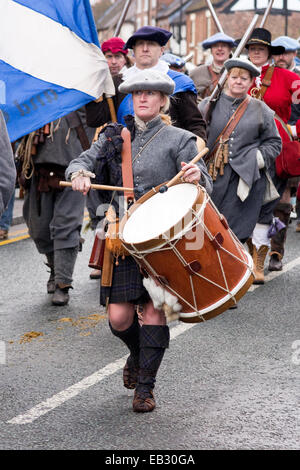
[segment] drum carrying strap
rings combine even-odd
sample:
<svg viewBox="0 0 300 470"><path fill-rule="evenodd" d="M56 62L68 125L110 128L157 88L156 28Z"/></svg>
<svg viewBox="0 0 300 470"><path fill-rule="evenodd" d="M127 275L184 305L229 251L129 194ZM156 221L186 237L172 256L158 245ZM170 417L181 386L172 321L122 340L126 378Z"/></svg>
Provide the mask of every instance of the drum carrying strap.
<svg viewBox="0 0 300 470"><path fill-rule="evenodd" d="M209 173L214 182L219 174L222 175L224 174L224 167L228 162L228 141L231 134L240 120L246 110L249 103L251 99L248 94L231 117L222 131L219 135L215 142L214 149L210 154L207 164Z"/></svg>
<svg viewBox="0 0 300 470"><path fill-rule="evenodd" d="M121 131L121 136L123 139L122 154L121 152L122 158L122 171L123 187L134 188L132 168L131 145L131 135L129 130L125 127ZM134 194L133 190L131 191L125 191L124 194L127 204L134 202Z"/></svg>
<svg viewBox="0 0 300 470"><path fill-rule="evenodd" d="M125 256L125 251L122 247L121 241L118 236L119 222L116 216L113 206L110 206L107 212L108 213L107 218L109 225L107 235L112 234L106 238L104 254L103 265L101 280L101 285L104 287L110 287L112 282L113 269L114 259L118 265L118 256ZM122 178L124 187L133 188L132 160L131 157L131 136L130 132L127 128L123 128L121 134L123 141L121 156L122 156ZM126 207L134 201L134 194L133 190L124 192Z"/></svg>

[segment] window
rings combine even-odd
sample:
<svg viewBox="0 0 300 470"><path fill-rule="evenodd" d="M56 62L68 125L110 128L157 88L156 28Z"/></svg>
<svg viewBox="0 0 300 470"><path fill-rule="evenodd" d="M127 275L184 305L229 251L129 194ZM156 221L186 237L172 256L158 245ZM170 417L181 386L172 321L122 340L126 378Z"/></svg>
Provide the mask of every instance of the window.
<svg viewBox="0 0 300 470"><path fill-rule="evenodd" d="M207 9L205 13L206 17L206 25L207 37L210 37L211 35L211 12L208 10Z"/></svg>
<svg viewBox="0 0 300 470"><path fill-rule="evenodd" d="M195 23L196 17L195 13L192 13L190 16L191 31L190 38L190 46L195 46Z"/></svg>

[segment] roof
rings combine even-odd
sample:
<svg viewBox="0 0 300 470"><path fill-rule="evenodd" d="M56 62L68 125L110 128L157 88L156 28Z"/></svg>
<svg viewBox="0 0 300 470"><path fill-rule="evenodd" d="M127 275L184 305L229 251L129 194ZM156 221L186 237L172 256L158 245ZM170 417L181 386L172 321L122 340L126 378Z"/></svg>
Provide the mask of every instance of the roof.
<svg viewBox="0 0 300 470"><path fill-rule="evenodd" d="M119 19L125 5L126 0L117 0L112 6L108 8L101 18L99 18L96 24L97 30L103 30L107 29L112 28L117 25ZM134 22L133 18L134 18L136 9L133 1L132 2L127 13L125 21L128 22Z"/></svg>
<svg viewBox="0 0 300 470"><path fill-rule="evenodd" d="M190 6L193 2L193 0L174 0L176 1L172 1L170 5L166 6L167 5L163 5L157 13L157 19L160 19L168 17L172 15L175 13L180 14L180 9L182 8L184 13L186 9L186 8Z"/></svg>
<svg viewBox="0 0 300 470"><path fill-rule="evenodd" d="M186 12L190 13L191 12L198 11L202 9L208 9L208 6L206 0L200 0L196 1L193 1L191 5L187 8ZM221 6L227 2L229 0L211 0L213 7L217 7Z"/></svg>
<svg viewBox="0 0 300 470"><path fill-rule="evenodd" d="M252 0L211 0L212 5L216 8L222 7L222 11L253 11L255 2ZM189 8L187 9L187 13L203 10L201 9L208 9L208 6L206 0L193 1L193 2ZM282 9L284 5L283 0L277 0L274 4L271 10L272 14L282 14ZM300 11L300 0L288 0L288 11ZM269 3L269 0L261 0L256 8L256 11L264 11ZM236 5L237 8L231 9Z"/></svg>

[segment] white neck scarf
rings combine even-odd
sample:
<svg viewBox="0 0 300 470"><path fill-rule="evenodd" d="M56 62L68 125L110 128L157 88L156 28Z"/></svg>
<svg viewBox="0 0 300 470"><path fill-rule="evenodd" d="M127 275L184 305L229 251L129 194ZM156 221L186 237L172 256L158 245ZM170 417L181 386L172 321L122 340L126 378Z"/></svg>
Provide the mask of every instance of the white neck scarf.
<svg viewBox="0 0 300 470"><path fill-rule="evenodd" d="M143 70L144 69L140 69L135 65L133 65L133 66L129 68L122 73L122 77L124 81L125 80L134 76L135 75L139 72ZM168 64L164 61L163 60L159 60L157 64L153 67L149 67L150 70L156 70L166 74L168 73L169 68Z"/></svg>
<svg viewBox="0 0 300 470"><path fill-rule="evenodd" d="M256 67L260 70L260 74L259 76L255 78L255 81L256 87L260 89L260 88L262 84L261 76L262 68L267 65L269 65L269 62L266 62L266 63L259 67L258 66Z"/></svg>

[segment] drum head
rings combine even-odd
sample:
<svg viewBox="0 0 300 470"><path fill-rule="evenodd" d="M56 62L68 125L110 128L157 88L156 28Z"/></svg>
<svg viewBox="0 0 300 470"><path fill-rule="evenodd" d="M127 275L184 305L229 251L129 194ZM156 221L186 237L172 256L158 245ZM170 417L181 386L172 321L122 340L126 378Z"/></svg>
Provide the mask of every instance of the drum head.
<svg viewBox="0 0 300 470"><path fill-rule="evenodd" d="M185 183L175 185L171 187L164 193L157 193L142 204L133 212L127 221L123 229L122 237L124 242L130 244L142 243L152 239L158 238L162 234L166 232L182 220L192 207L198 195L198 187L193 184Z"/></svg>

